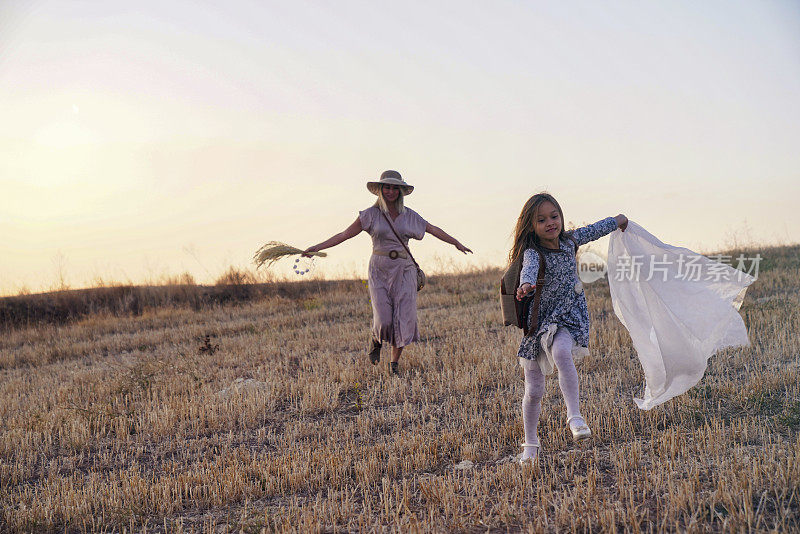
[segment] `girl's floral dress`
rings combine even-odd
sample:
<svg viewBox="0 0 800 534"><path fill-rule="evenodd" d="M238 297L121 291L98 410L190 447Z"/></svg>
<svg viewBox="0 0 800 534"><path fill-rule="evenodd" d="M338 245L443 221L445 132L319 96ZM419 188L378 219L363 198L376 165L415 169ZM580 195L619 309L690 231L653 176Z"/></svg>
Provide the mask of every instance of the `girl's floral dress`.
<svg viewBox="0 0 800 534"><path fill-rule="evenodd" d="M571 239L563 236L559 241L559 250L543 248L545 263L545 278L540 301L538 317L538 326L534 334L522 338L518 353L519 358L527 360L536 360L541 350L540 339L543 334L551 329L551 325L567 328L578 347L588 348L589 330L589 316L583 288L578 278L576 268L575 245ZM590 225L573 230L572 236L579 246L598 239L617 229L617 222L612 216ZM535 249L527 249L524 254L520 278L520 285L527 282L535 286L539 267L539 255ZM528 313L528 326L530 330L532 320L531 313ZM531 298L531 309L534 302Z"/></svg>

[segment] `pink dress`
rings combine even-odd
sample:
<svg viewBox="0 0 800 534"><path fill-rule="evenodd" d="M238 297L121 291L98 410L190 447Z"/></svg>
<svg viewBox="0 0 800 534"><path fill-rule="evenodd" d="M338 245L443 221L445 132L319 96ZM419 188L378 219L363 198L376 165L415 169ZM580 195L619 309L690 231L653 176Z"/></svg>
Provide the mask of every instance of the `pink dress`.
<svg viewBox="0 0 800 534"><path fill-rule="evenodd" d="M387 342L396 347L402 347L419 340L416 303L417 293L416 287L417 281L416 268L410 258L393 258L372 254L369 264L368 283L373 312L373 336L383 342ZM407 255L377 205L359 212L362 229L372 236L373 250L387 252L394 250ZM410 238L421 240L424 236L427 223L419 214L407 207L393 222L394 228L407 246Z"/></svg>

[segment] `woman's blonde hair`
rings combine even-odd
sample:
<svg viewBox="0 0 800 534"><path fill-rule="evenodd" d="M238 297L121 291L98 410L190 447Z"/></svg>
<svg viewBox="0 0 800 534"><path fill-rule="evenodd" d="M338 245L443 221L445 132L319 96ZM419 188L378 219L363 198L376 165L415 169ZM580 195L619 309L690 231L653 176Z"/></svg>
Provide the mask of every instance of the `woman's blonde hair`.
<svg viewBox="0 0 800 534"><path fill-rule="evenodd" d="M378 191L377 199L375 204L379 209L385 213L388 213L388 205L386 201L383 196L383 186ZM405 209L404 206L404 198L405 194L402 188L399 188L398 192L398 196L395 202L395 206L399 214L403 213Z"/></svg>
<svg viewBox="0 0 800 534"><path fill-rule="evenodd" d="M513 234L513 244L509 254L509 264L511 264L523 255L525 250L529 248L537 248L541 246L538 238L533 230L533 224L539 208L545 202L551 202L556 208L561 218L562 224L558 239L563 238L565 233L563 212L559 204L552 195L546 192L542 192L534 195L526 202L517 221Z"/></svg>

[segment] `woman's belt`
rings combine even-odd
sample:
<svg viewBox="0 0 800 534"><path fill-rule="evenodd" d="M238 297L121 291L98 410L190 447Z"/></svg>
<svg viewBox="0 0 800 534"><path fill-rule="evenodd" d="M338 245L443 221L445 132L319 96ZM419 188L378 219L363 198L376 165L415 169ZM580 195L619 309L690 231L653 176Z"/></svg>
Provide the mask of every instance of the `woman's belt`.
<svg viewBox="0 0 800 534"><path fill-rule="evenodd" d="M405 253L407 252L394 250L388 251L380 251L372 250L373 255L385 256L394 259L398 258L407 259L409 254Z"/></svg>

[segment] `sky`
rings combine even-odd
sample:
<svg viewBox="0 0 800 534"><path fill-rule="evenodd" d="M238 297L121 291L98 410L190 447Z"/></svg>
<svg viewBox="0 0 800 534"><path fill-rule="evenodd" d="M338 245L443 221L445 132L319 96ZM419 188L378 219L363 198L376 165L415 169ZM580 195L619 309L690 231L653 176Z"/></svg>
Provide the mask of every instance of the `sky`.
<svg viewBox="0 0 800 534"><path fill-rule="evenodd" d="M468 257L430 235L411 247L422 267L429 272L503 264L519 209L532 194L546 189L561 202L566 220L577 226L622 212L667 243L709 253L740 242L761 245L800 243L800 3L790 0L625 2L466 1L109 2L3 0L0 4L0 295L113 282L149 283L188 271L199 283L212 283L227 267L252 268L251 257L262 244L276 239L304 249L344 229L375 201L364 185L387 169L396 169L416 188L405 204L476 252ZM315 263L315 277L364 279L371 246L369 236L362 234L336 247ZM272 272L294 280L289 261L282 261Z"/></svg>

